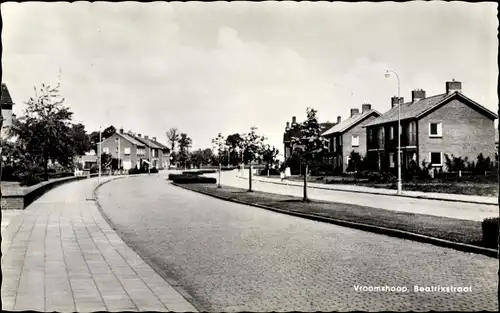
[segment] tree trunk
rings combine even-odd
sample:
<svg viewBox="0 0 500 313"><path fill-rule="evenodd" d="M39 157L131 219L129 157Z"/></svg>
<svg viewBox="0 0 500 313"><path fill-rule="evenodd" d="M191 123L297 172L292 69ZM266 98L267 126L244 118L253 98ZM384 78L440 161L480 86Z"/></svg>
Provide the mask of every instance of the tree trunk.
<svg viewBox="0 0 500 313"><path fill-rule="evenodd" d="M303 200L304 202L308 202L309 200L307 194L307 180L308 164L305 164L304 169L305 167L304 178L304 185L303 196Z"/></svg>
<svg viewBox="0 0 500 313"><path fill-rule="evenodd" d="M249 188L248 192L252 192L253 191L252 188L252 166L250 163L249 168Z"/></svg>

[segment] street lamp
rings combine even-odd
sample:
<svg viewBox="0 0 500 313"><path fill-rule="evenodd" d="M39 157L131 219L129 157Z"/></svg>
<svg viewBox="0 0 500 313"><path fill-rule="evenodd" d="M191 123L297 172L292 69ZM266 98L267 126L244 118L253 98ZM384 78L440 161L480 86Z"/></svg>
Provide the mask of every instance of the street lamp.
<svg viewBox="0 0 500 313"><path fill-rule="evenodd" d="M398 154L397 158L398 168L397 189L397 194L401 194L402 192L402 188L401 167L401 114L400 87L400 80L399 76L395 71L391 70L386 70L385 76L386 78L390 77L391 72L392 73L396 76L398 83L398 133L397 131L398 137L398 149L397 154Z"/></svg>

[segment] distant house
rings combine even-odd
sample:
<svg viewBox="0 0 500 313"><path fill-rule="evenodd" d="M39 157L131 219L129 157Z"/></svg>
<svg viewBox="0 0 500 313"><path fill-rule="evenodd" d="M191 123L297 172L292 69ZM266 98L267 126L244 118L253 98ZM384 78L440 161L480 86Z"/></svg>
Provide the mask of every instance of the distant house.
<svg viewBox="0 0 500 313"><path fill-rule="evenodd" d="M129 134L123 132L123 129L120 130L102 142L102 153L106 153L111 155L112 157L120 160L120 163L124 170L126 170L137 167L140 167L141 161L146 159L146 145L139 141L133 136Z"/></svg>
<svg viewBox="0 0 500 313"><path fill-rule="evenodd" d="M12 112L14 103L13 102L9 91L5 83L1 83L1 95L0 99L2 114L3 119L4 119L0 135L2 139L6 140L9 136L9 130L12 125L13 114Z"/></svg>
<svg viewBox="0 0 500 313"><path fill-rule="evenodd" d="M159 169L163 169L163 147L156 143L156 136L151 139L147 136L142 137L142 134L137 134L134 138L145 145L146 151L144 158L140 158L140 163L145 162L149 164L151 161L151 167Z"/></svg>
<svg viewBox="0 0 500 313"><path fill-rule="evenodd" d="M461 81L452 81L446 82L446 93L427 97L424 90L413 90L411 102L403 103L403 98L392 97L392 107L389 111L365 125L367 132L367 158L373 168L383 171L390 171L397 168L397 159L398 135L401 139L401 168L413 168L424 163L445 170L445 155L460 157L466 157L471 161L475 160L480 153L493 160L495 155L495 135L494 120L498 118L496 114L470 99L463 94ZM401 129L398 129L398 105L400 106L401 116Z"/></svg>
<svg viewBox="0 0 500 313"><path fill-rule="evenodd" d="M89 155L83 155L76 158L76 162L80 164L81 164L82 170L86 171L90 170L93 166L97 166L97 155L93 154L94 155L87 154Z"/></svg>
<svg viewBox="0 0 500 313"><path fill-rule="evenodd" d="M363 104L361 114L358 108L352 108L350 117L343 121L341 121L341 117L339 115L337 124L327 130L321 135L329 141L326 163L331 165L334 173L340 173L345 172L350 163L349 157L352 151L359 153L361 157L365 157L367 151L366 146L366 130L363 125L365 125L381 115L378 111L371 109L371 104Z"/></svg>
<svg viewBox="0 0 500 313"><path fill-rule="evenodd" d="M160 169L168 168L170 164L170 148L157 141L157 139L156 137L152 137L152 142L161 148L159 154L160 152L160 156L159 159L161 163L159 166L159 170Z"/></svg>

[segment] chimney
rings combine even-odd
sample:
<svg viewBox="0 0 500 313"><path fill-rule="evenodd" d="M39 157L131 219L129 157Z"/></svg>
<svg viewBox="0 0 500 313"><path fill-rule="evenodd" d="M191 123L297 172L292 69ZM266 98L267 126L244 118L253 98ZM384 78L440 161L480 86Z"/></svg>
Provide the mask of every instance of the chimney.
<svg viewBox="0 0 500 313"><path fill-rule="evenodd" d="M290 128L290 122L287 121L286 123L286 127L285 129L287 132Z"/></svg>
<svg viewBox="0 0 500 313"><path fill-rule="evenodd" d="M138 137L141 138L141 134L137 134Z"/></svg>
<svg viewBox="0 0 500 313"><path fill-rule="evenodd" d="M119 130L120 134L123 134L123 130L124 132L123 128L120 128Z"/></svg>
<svg viewBox="0 0 500 313"><path fill-rule="evenodd" d="M412 102L416 102L417 101L425 98L426 96L425 90L419 89L417 89L412 91Z"/></svg>
<svg viewBox="0 0 500 313"><path fill-rule="evenodd" d="M295 125L296 123L296 118L294 115L292 118L292 125Z"/></svg>
<svg viewBox="0 0 500 313"><path fill-rule="evenodd" d="M149 137L145 135L144 138L144 139L148 140Z"/></svg>
<svg viewBox="0 0 500 313"><path fill-rule="evenodd" d="M449 94L456 92L461 93L462 91L462 83L453 79L454 80L446 82L446 93Z"/></svg>
<svg viewBox="0 0 500 313"><path fill-rule="evenodd" d="M371 110L371 104L362 104L362 113L364 113Z"/></svg>
<svg viewBox="0 0 500 313"><path fill-rule="evenodd" d="M359 109L357 108L351 108L351 117L353 117L355 115L359 114Z"/></svg>
<svg viewBox="0 0 500 313"><path fill-rule="evenodd" d="M337 123L338 125L341 121L341 116L337 116Z"/></svg>
<svg viewBox="0 0 500 313"><path fill-rule="evenodd" d="M153 142L154 141L157 141L157 138L156 137L152 137Z"/></svg>
<svg viewBox="0 0 500 313"><path fill-rule="evenodd" d="M398 103L398 98L397 96L393 96L391 99L391 108L395 107ZM402 97L400 97L400 103L403 104L404 102L404 98Z"/></svg>

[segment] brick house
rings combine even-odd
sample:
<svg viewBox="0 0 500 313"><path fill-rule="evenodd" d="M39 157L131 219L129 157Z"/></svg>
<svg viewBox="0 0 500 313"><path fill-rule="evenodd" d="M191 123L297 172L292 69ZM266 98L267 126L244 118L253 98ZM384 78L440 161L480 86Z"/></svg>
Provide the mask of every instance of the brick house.
<svg viewBox="0 0 500 313"><path fill-rule="evenodd" d="M152 142L161 148L159 152L160 158L159 156L160 163L161 163L159 168L161 169L168 168L170 164L170 148L161 143L157 141L156 137L152 137Z"/></svg>
<svg viewBox="0 0 500 313"><path fill-rule="evenodd" d="M123 132L123 129L120 130L102 142L102 152L109 154L114 158L119 158L124 171L135 167L140 167L140 160L146 159L146 146L142 143L129 134Z"/></svg>
<svg viewBox="0 0 500 313"><path fill-rule="evenodd" d="M494 122L498 115L462 94L462 83L454 80L445 83L446 92L435 96L427 97L424 90L412 90L412 102L403 103L403 98L392 97L392 107L389 111L365 125L367 134L367 159L372 168L382 171L392 171L397 169L397 159L398 133L401 133L401 165L403 169L410 169L420 166L424 163L445 170L445 155L467 158L471 161L475 160L480 153L493 160L495 156L495 133ZM400 105L401 117L401 128L398 132L398 104Z"/></svg>
<svg viewBox="0 0 500 313"><path fill-rule="evenodd" d="M366 154L367 149L366 144L366 129L363 127L381 115L378 111L372 109L370 104L363 104L361 114L357 108L352 108L350 117L343 121L339 115L337 119L337 124L325 131L322 135L324 137L328 140L328 152L326 155L326 163L330 164L334 173L339 173L346 172L349 165L349 158L352 151L359 153L363 158Z"/></svg>
<svg viewBox="0 0 500 313"><path fill-rule="evenodd" d="M151 168L163 169L163 148L155 142L157 137L153 137L153 139L150 139L149 136L143 136L140 134L138 134L133 138L145 145L146 149L144 157L140 158L139 163L145 162L147 163L151 162Z"/></svg>
<svg viewBox="0 0 500 313"><path fill-rule="evenodd" d="M8 139L8 131L12 124L12 120L13 116L12 111L14 103L13 102L9 91L5 83L2 83L1 86L1 98L0 98L2 114L3 119L4 119L1 131L1 139Z"/></svg>

